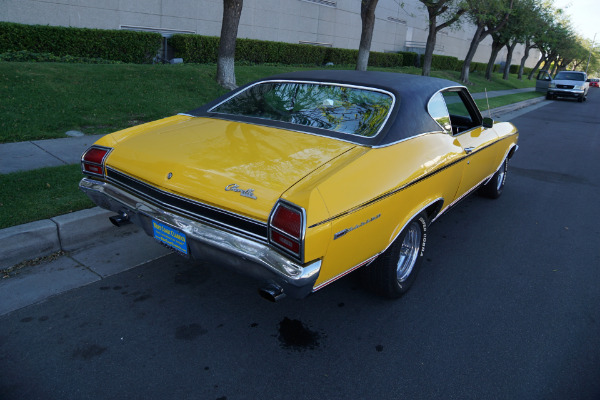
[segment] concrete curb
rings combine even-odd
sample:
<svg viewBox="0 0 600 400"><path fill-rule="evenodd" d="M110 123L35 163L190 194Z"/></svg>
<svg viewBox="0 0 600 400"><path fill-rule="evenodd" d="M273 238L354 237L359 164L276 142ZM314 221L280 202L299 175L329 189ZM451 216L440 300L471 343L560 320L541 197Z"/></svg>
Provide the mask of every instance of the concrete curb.
<svg viewBox="0 0 600 400"><path fill-rule="evenodd" d="M501 117L503 115L532 106L545 101L544 95L540 93L540 97L527 100L516 103L510 104L505 106L499 107L489 110L489 113L495 118ZM481 110L483 116L488 116L488 111Z"/></svg>
<svg viewBox="0 0 600 400"><path fill-rule="evenodd" d="M46 256L58 251L73 251L85 246L92 242L97 236L114 227L107 218L115 213L96 207L95 208L83 210L43 220L33 222L0 230L0 242L3 246L0 250L0 268L8 268L26 260Z"/></svg>

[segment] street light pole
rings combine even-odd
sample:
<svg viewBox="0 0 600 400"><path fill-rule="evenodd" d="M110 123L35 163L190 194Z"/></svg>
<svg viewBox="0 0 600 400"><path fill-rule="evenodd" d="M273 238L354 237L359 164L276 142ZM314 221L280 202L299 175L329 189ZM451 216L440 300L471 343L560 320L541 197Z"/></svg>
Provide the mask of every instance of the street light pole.
<svg viewBox="0 0 600 400"><path fill-rule="evenodd" d="M589 53L588 60L586 67L586 74L587 74L591 57L591 53L593 49L594 48L596 35L598 33L595 33L594 36L590 49Z"/></svg>

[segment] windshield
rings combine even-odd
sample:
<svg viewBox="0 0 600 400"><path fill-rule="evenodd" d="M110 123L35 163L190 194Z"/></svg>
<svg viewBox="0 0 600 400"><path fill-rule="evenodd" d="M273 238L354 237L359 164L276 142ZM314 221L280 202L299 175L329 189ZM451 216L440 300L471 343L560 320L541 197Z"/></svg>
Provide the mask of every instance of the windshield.
<svg viewBox="0 0 600 400"><path fill-rule="evenodd" d="M585 78L583 73L565 71L561 71L556 75L555 80L564 80L581 81L585 81Z"/></svg>
<svg viewBox="0 0 600 400"><path fill-rule="evenodd" d="M211 112L252 117L330 130L337 132L366 137L374 137L380 131L387 119L394 103L394 99L391 94L374 89L350 86L302 82L291 82L267 81L252 86L230 98L210 110Z"/></svg>

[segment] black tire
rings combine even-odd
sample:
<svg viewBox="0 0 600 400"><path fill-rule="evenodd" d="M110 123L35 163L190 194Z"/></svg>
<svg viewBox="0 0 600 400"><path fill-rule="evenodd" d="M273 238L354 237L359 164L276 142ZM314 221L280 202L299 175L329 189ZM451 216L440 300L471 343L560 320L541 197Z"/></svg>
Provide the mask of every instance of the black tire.
<svg viewBox="0 0 600 400"><path fill-rule="evenodd" d="M552 100L553 98L554 97L550 94L546 94L546 99L548 100Z"/></svg>
<svg viewBox="0 0 600 400"><path fill-rule="evenodd" d="M406 225L404 229L388 249L369 265L361 269L361 279L366 287L378 294L388 298L399 298L409 290L417 276L422 264L426 241L428 219L425 213L421 213Z"/></svg>
<svg viewBox="0 0 600 400"><path fill-rule="evenodd" d="M584 96L581 96L577 98L578 102L582 103L584 100Z"/></svg>
<svg viewBox="0 0 600 400"><path fill-rule="evenodd" d="M506 179L507 173L508 161L506 158L503 163L496 173L492 177L486 184L481 186L479 190L479 194L485 197L494 199L498 198L502 194Z"/></svg>

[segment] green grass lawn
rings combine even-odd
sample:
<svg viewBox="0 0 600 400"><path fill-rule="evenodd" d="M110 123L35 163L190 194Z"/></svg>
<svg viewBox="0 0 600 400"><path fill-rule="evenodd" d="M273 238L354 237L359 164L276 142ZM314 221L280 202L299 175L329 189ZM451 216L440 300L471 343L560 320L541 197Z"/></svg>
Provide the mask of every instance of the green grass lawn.
<svg viewBox="0 0 600 400"><path fill-rule="evenodd" d="M543 97L544 95L538 92L524 92L526 93L521 93L509 95L494 97L487 99L479 99L475 100L476 103L482 114L486 117L485 111L495 108L500 107L518 102L540 97ZM488 100L489 102L489 109L488 106Z"/></svg>
<svg viewBox="0 0 600 400"><path fill-rule="evenodd" d="M107 133L195 108L227 92L215 83L216 66L192 64L176 65L145 65L123 64L97 65L83 64L0 62L0 86L3 96L0 106L0 143L65 137L65 131L78 130L88 134L98 134ZM534 86L534 81L519 81L514 75L507 81L502 80L499 74L495 74L491 81L485 80L481 74L474 73L469 76L473 84L468 86L471 92L499 90ZM236 66L237 83L241 85L273 74L303 69L316 69L305 67L274 65ZM456 81L460 73L455 71L433 71L431 75ZM413 68L377 69L398 72L420 74L420 69ZM342 67L335 68L347 69L352 67Z"/></svg>
<svg viewBox="0 0 600 400"><path fill-rule="evenodd" d="M8 174L0 174L0 229L33 221L50 218L59 215L95 206L78 188L78 182L82 177L80 165L68 165L59 167L45 168Z"/></svg>
<svg viewBox="0 0 600 400"><path fill-rule="evenodd" d="M80 130L87 134L109 133L113 131L193 109L226 92L215 83L216 65L133 65L129 64L103 65L44 63L16 63L0 62L0 86L3 96L0 106L0 143L65 137L65 131ZM92 203L78 188L78 182L82 177L79 164L0 175L0 229L91 207ZM535 81L520 81L514 76L504 82L498 73L488 82L481 74L471 73L469 89L473 93L535 86ZM316 68L276 65L236 66L237 84L241 85L273 74ZM533 92L488 99L492 108L539 96ZM457 81L460 73L453 71L432 71L433 76ZM397 72L420 74L420 69L413 68L376 69ZM480 110L487 110L487 101L477 100ZM352 69L344 66L335 68Z"/></svg>

